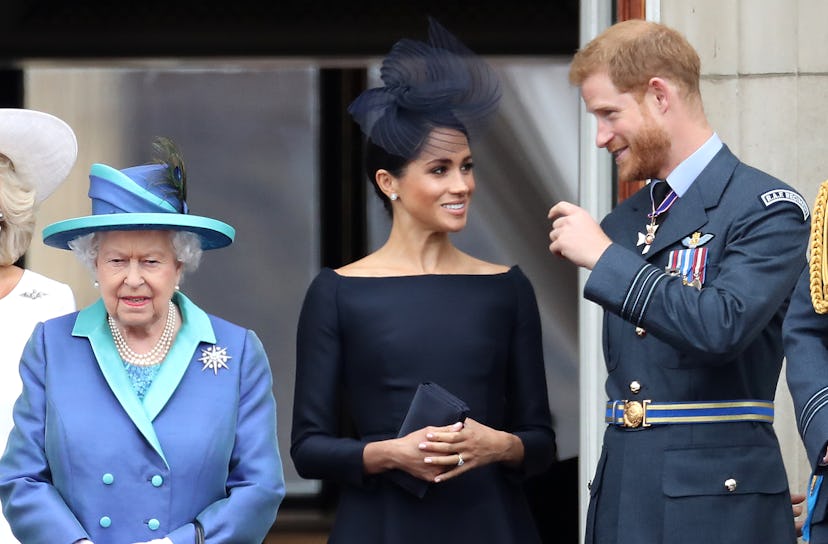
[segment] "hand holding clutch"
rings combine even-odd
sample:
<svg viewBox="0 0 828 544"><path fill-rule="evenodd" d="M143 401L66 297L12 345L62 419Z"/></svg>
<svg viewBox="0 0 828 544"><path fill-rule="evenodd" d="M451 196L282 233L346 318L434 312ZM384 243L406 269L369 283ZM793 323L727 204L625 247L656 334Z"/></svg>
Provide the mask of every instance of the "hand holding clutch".
<svg viewBox="0 0 828 544"><path fill-rule="evenodd" d="M419 385L397 436L405 436L414 431L429 426L443 426L464 421L470 411L466 403L436 383L426 382ZM424 496L431 483L417 478L401 470L393 470L386 473L389 478L402 488L420 498Z"/></svg>

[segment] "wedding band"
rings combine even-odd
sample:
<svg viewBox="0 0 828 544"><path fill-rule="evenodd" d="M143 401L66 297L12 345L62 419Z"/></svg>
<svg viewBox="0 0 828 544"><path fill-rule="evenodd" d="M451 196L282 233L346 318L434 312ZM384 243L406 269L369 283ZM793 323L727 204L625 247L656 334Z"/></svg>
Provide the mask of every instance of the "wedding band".
<svg viewBox="0 0 828 544"><path fill-rule="evenodd" d="M464 463L464 461L461 453L458 453L458 461L457 465L458 467L463 465Z"/></svg>

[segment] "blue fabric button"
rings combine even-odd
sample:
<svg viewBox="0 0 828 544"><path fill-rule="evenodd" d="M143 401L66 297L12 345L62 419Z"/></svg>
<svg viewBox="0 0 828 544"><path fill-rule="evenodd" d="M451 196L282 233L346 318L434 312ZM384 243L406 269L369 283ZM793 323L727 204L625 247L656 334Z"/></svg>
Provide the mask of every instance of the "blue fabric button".
<svg viewBox="0 0 828 544"><path fill-rule="evenodd" d="M148 521L148 525L149 529L154 531L156 530L160 527L160 523L157 519L153 518Z"/></svg>
<svg viewBox="0 0 828 544"><path fill-rule="evenodd" d="M102 518L101 516L99 523L102 528L107 528L111 526L111 519L107 516L103 516Z"/></svg>
<svg viewBox="0 0 828 544"><path fill-rule="evenodd" d="M102 482L106 485L111 485L114 481L114 476L110 473L105 473L102 477Z"/></svg>
<svg viewBox="0 0 828 544"><path fill-rule="evenodd" d="M160 487L163 483L164 481L162 476L158 475L154 475L151 480L152 485L155 487Z"/></svg>

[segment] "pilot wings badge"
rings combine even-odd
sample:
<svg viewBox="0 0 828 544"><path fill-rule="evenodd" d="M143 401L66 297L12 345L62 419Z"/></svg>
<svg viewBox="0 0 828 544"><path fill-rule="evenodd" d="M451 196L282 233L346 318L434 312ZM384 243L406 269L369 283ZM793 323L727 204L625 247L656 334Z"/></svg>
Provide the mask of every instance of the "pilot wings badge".
<svg viewBox="0 0 828 544"><path fill-rule="evenodd" d="M697 231L691 235L684 238L681 242L684 247L691 248L695 248L701 246L705 244L714 238L714 234L708 233L703 234Z"/></svg>

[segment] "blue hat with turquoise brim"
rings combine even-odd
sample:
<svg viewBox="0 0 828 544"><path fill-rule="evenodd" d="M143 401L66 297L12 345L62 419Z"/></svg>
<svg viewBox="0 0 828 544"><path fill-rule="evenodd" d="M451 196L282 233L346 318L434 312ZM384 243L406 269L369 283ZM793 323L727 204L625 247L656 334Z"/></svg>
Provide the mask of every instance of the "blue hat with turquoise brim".
<svg viewBox="0 0 828 544"><path fill-rule="evenodd" d="M61 249L70 249L68 243L77 237L96 232L132 230L168 230L193 232L199 236L203 250L217 249L231 244L235 236L235 229L226 223L215 219L189 214L186 203L166 182L170 167L165 164L149 164L119 170L103 164L94 164L90 171L90 186L88 195L92 201L92 215L60 221L47 226L43 231L43 241L47 245Z"/></svg>

